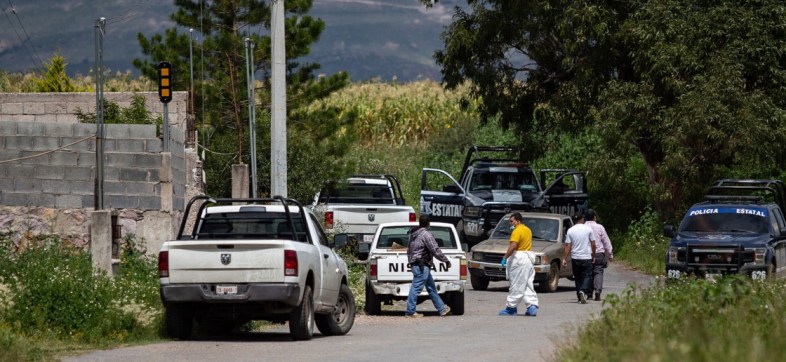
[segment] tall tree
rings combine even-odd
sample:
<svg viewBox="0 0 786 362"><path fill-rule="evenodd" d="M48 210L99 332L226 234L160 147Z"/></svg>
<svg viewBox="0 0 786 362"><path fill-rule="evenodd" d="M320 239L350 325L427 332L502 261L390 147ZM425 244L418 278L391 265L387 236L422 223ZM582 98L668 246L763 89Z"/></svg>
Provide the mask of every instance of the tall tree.
<svg viewBox="0 0 786 362"><path fill-rule="evenodd" d="M538 132L533 132L534 125L545 123L571 133L591 127L600 135L604 153L592 157L643 158L656 209L668 217L707 185L712 179L743 167L754 176L775 175L786 163L786 150L779 147L760 147L784 142L786 119L786 33L782 20L786 5L779 0L728 0L707 2L702 0L606 1L564 1L468 0L470 10L456 9L453 22L443 33L445 48L435 54L446 87L455 87L469 80L472 84L474 95L484 100L483 113L488 116L500 114L505 124L516 124L523 133L524 144L538 146Z"/></svg>
<svg viewBox="0 0 786 362"><path fill-rule="evenodd" d="M197 119L202 119L202 138L222 139L220 147L234 147L234 152L225 148L220 151L235 153L234 162L251 160L247 154L247 119L246 64L244 39L249 38L255 43L254 68L261 72L261 82L256 84L258 106L265 110L270 109L270 73L271 41L269 35L271 16L269 1L257 0L176 0L177 11L169 17L180 27L194 29L194 72ZM311 44L317 41L325 26L323 21L306 15L312 6L312 0L286 0L285 5L286 16L285 25L287 69L287 111L293 111L302 105L326 96L348 84L348 74L344 72L328 76L315 76L320 64L303 62L298 59L309 54ZM146 59L134 59L134 66L151 79L157 79L157 63L168 60L174 66L174 85L177 90L187 90L189 83L189 34L176 28L166 29L164 35L156 34L149 38L139 33L138 38ZM227 167L221 164L209 164L215 162L230 162L225 159L209 159L207 168L219 173ZM228 183L223 183L214 193L223 194L228 193ZM225 174L207 175L214 180L226 180ZM316 118L293 121L308 122L320 122ZM232 131L234 140L230 142L225 135ZM263 193L268 185L259 185ZM266 112L257 112L260 117ZM261 147L260 151L270 150Z"/></svg>

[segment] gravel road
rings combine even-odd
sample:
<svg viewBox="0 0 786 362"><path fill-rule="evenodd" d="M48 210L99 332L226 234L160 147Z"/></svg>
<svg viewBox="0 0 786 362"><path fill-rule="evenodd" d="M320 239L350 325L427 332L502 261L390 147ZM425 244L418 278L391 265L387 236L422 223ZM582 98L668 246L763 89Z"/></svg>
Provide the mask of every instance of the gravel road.
<svg viewBox="0 0 786 362"><path fill-rule="evenodd" d="M418 306L418 310L426 315L422 319L403 318L404 302L399 302L391 306L383 306L383 316L358 315L353 328L346 336L324 337L317 333L311 341L291 342L286 324L263 331L195 341L178 341L91 352L65 358L64 361L234 361L494 361L498 362L512 360L545 361L553 359L554 352L566 339L570 339L577 326L598 315L603 307L602 302L591 301L584 305L577 304L573 281L562 279L556 293L539 293L540 309L537 317L501 317L496 315L504 306L508 282L492 282L487 291L475 291L468 285L465 297L466 315L438 317L429 300ZM629 269L618 263L612 263L606 272L604 294L619 293L629 284L648 285L654 283L654 278Z"/></svg>

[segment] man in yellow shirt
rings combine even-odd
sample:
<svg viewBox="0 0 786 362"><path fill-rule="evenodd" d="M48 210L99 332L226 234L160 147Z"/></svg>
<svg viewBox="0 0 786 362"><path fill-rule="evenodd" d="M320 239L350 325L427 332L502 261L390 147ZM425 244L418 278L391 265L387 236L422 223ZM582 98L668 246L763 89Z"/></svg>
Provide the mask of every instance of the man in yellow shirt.
<svg viewBox="0 0 786 362"><path fill-rule="evenodd" d="M534 270L534 254L530 251L532 246L532 233L530 229L523 224L523 217L518 211L511 215L509 220L510 224L513 228L510 239L510 243L505 255L503 257L502 266L507 267L510 285L507 299L506 308L500 311L498 315L505 316L513 316L517 315L517 307L523 300L527 308L525 314L527 316L536 316L539 307L537 295L534 289L533 285L535 273Z"/></svg>

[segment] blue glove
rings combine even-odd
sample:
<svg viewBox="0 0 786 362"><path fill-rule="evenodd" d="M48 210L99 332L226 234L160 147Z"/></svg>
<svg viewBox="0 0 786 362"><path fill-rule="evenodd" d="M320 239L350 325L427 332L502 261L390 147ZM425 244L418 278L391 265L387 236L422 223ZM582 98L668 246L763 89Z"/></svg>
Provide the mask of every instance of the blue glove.
<svg viewBox="0 0 786 362"><path fill-rule="evenodd" d="M507 261L506 257L505 259L504 257L501 262L501 266L504 267L506 267Z"/></svg>

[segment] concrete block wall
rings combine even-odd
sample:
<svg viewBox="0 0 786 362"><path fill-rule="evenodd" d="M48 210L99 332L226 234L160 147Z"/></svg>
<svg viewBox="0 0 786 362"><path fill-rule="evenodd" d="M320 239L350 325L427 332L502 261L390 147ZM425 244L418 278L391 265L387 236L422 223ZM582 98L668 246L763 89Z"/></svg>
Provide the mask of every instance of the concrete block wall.
<svg viewBox="0 0 786 362"><path fill-rule="evenodd" d="M48 122L65 123L74 123L78 122L76 115L77 108L85 113L95 113L96 98L94 93L0 93L0 121ZM168 104L169 121L171 125L186 130L187 100L187 91L173 92L173 100ZM154 114L163 114L163 105L159 100L157 92L137 92L145 97L147 109ZM129 106L134 93L120 92L108 92L104 94L106 100L114 102L124 108Z"/></svg>
<svg viewBox="0 0 786 362"><path fill-rule="evenodd" d="M43 122L0 122L0 205L17 206L48 207L62 209L90 209L94 208L96 141L88 137L96 133L94 124ZM117 209L162 210L162 167L162 140L157 137L155 125L105 125L106 135L104 143L105 156L104 180L105 202L107 207ZM182 210L186 186L185 168L184 131L171 126L171 171L171 188L163 187L173 192L171 206L173 210Z"/></svg>

